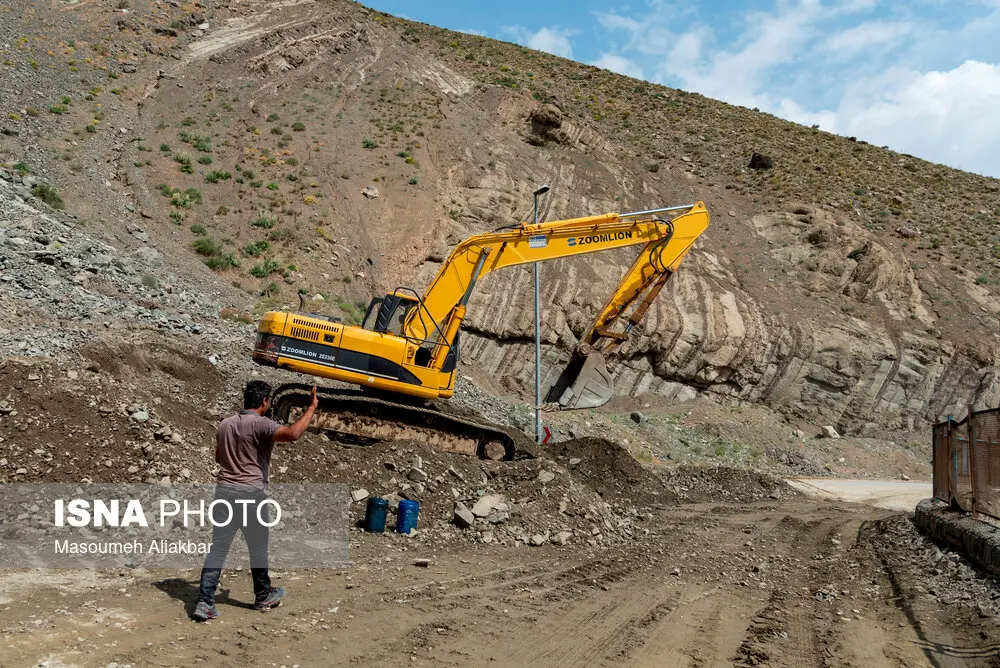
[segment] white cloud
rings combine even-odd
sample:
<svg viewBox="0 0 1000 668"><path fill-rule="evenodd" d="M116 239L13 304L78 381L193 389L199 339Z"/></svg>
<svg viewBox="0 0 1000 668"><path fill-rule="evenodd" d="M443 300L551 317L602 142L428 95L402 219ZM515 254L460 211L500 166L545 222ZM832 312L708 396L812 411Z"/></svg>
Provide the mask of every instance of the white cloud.
<svg viewBox="0 0 1000 668"><path fill-rule="evenodd" d="M572 45L567 33L556 28L543 27L531 36L527 42L527 46L533 49L543 51L566 58L572 58Z"/></svg>
<svg viewBox="0 0 1000 668"><path fill-rule="evenodd" d="M550 27L543 27L537 31L533 32L520 26L505 26L501 28L501 33L509 37L514 41L530 48L545 52L565 58L572 58L572 43L570 38L574 35L575 31L554 26Z"/></svg>
<svg viewBox="0 0 1000 668"><path fill-rule="evenodd" d="M1000 65L974 61L967 61L952 70L921 73L913 71L894 71L878 78L862 82L850 88L836 112L833 130L841 134L856 136L934 161L972 171L1000 177L1000 136L995 119L1000 105Z"/></svg>
<svg viewBox="0 0 1000 668"><path fill-rule="evenodd" d="M600 58L591 64L597 67L603 68L623 75L639 79L643 78L642 68L634 61L628 58L613 54L608 54L602 52Z"/></svg>
<svg viewBox="0 0 1000 668"><path fill-rule="evenodd" d="M835 54L840 58L849 58L873 46L891 44L897 42L914 31L913 23L902 21L898 22L870 21L832 35L821 44L821 48Z"/></svg>

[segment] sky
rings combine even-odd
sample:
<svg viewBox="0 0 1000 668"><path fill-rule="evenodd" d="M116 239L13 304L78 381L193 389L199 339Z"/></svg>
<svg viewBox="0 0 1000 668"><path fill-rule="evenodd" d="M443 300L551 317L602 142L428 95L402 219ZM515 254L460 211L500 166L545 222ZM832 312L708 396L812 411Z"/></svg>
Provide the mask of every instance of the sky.
<svg viewBox="0 0 1000 668"><path fill-rule="evenodd" d="M473 2L466 0L362 0L370 7L413 20L512 42L617 72L771 113L796 122L859 139L972 172L1000 178L1000 0L752 0L745 2L677 0L645 0L628 3L588 0Z"/></svg>

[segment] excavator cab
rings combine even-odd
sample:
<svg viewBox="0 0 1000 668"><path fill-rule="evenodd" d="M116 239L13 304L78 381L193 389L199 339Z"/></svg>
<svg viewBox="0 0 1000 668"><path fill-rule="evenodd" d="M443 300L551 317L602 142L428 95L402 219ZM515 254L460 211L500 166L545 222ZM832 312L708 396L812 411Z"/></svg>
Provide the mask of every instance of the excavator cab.
<svg viewBox="0 0 1000 668"><path fill-rule="evenodd" d="M382 297L373 298L369 305L361 327L377 332L393 334L397 336L402 336L404 324L411 311L419 306L419 298L397 291Z"/></svg>

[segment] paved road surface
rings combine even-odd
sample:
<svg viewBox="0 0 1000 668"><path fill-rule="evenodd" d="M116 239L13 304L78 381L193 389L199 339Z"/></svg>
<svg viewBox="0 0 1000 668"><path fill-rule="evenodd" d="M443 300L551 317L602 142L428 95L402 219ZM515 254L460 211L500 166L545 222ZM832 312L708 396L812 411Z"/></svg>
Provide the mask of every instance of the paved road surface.
<svg viewBox="0 0 1000 668"><path fill-rule="evenodd" d="M787 479L790 485L804 493L818 498L833 499L868 504L876 507L894 510L912 510L919 501L932 496L932 486L930 482L916 481L861 479L802 478Z"/></svg>

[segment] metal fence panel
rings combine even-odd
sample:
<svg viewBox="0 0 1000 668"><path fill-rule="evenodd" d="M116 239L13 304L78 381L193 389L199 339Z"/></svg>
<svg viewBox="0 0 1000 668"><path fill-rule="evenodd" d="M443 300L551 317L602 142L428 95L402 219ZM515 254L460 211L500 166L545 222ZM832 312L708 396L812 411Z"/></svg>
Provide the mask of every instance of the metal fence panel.
<svg viewBox="0 0 1000 668"><path fill-rule="evenodd" d="M975 514L981 512L1000 519L1000 409L971 413L966 419L959 422L951 421L936 424L933 428L933 489L934 497L945 502L957 504L961 509Z"/></svg>
<svg viewBox="0 0 1000 668"><path fill-rule="evenodd" d="M973 416L973 431L975 439L975 458L976 506L978 510L994 517L1000 516L1000 410L988 413L978 413Z"/></svg>

